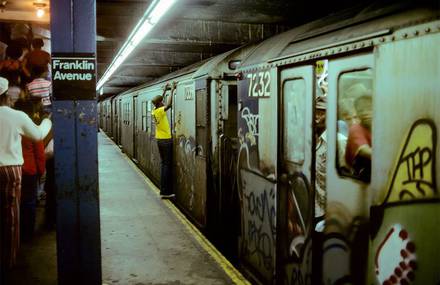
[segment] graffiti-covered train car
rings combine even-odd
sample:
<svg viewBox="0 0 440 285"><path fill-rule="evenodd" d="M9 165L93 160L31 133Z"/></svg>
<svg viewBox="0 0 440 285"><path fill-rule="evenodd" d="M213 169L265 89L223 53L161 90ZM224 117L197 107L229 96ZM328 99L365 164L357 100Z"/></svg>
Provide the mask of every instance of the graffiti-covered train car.
<svg viewBox="0 0 440 285"><path fill-rule="evenodd" d="M110 122L111 114L111 105L110 101L103 101L99 106L98 112L99 114L99 127L111 136L111 120Z"/></svg>
<svg viewBox="0 0 440 285"><path fill-rule="evenodd" d="M155 137L155 125L152 118L153 107L151 101L156 95L161 95L166 84L176 83L176 91L171 95L171 90L166 90L166 97L174 96L172 109L168 114L174 141L174 165L173 177L177 203L200 228L206 229L210 218L215 232L221 232L221 220L227 229L230 212L228 207L233 203L238 213L238 195L231 202L232 190L227 185L234 185L227 174L236 170L232 168L228 161L234 161L232 145L236 138L237 83L235 75L237 64L256 46L245 46L185 68L154 81L100 102L102 129L113 135L114 140L122 147L123 151L137 163L157 184L160 180L160 159ZM229 172L219 176L218 164ZM221 192L216 185L221 183L227 191ZM231 242L237 246L237 231ZM218 160L221 152L223 160L228 162L223 164ZM225 200L223 204L211 201Z"/></svg>
<svg viewBox="0 0 440 285"><path fill-rule="evenodd" d="M440 13L437 1L423 1L418 4L387 5L378 3L367 6L362 5L312 22L266 40L257 46L247 46L194 65L101 102L100 124L155 182L159 182L160 160L154 136L154 124L151 117L153 96L162 94L164 84L177 82L173 107L169 114L174 140L174 168L176 203L230 257L234 257L252 280L262 284L440 284L440 272L437 268L434 254L439 251L440 232L435 229L440 214L438 157L437 134L440 123L440 35Z"/></svg>
<svg viewBox="0 0 440 285"><path fill-rule="evenodd" d="M438 2L421 8L381 7L346 11L347 20L341 22L339 15L330 16L284 33L263 42L241 65L238 86L238 127L239 149L237 175L242 217L241 260L247 269L265 283L290 284L439 284L440 276L434 253L440 252L438 224L440 211L439 190L436 182L439 178L437 136L440 119L440 48L440 27Z"/></svg>

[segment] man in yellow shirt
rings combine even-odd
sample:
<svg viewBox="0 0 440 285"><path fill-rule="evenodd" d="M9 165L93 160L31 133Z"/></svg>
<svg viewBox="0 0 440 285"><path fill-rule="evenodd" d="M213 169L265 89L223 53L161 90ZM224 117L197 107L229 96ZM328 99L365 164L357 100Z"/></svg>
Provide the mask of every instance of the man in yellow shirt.
<svg viewBox="0 0 440 285"><path fill-rule="evenodd" d="M155 136L157 143L161 159L161 174L160 197L166 199L176 196L173 192L172 164L173 160L173 141L169 122L166 113L166 111L172 107L173 93L176 87L176 83L174 82L171 89L171 93L165 106L163 102L166 92L169 88L168 84L164 85L163 96L159 95L153 98L152 103L154 104L155 108L152 113L156 126Z"/></svg>

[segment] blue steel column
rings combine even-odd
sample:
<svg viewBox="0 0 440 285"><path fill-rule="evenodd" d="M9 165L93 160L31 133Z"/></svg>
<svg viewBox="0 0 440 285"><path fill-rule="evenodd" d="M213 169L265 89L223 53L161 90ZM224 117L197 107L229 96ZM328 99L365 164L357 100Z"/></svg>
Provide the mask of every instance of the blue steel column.
<svg viewBox="0 0 440 285"><path fill-rule="evenodd" d="M54 100L53 107L55 162L55 180L57 191L57 242L58 264L58 284L101 284L101 256L99 206L97 153L97 121L96 100L66 100L60 101ZM94 0L51 0L51 31L52 53L96 53L96 17ZM58 90L53 89L55 95Z"/></svg>

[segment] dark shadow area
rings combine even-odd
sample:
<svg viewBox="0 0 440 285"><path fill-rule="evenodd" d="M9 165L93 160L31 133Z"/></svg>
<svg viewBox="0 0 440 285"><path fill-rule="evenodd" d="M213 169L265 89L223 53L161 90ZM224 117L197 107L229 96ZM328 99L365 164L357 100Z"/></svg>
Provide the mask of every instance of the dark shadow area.
<svg viewBox="0 0 440 285"><path fill-rule="evenodd" d="M35 232L33 238L30 240L22 243L18 254L16 266L11 270L8 284L12 285L28 285L32 284L47 285L57 285L57 270L56 247L56 228L48 229L45 223L45 200L39 202L37 207Z"/></svg>

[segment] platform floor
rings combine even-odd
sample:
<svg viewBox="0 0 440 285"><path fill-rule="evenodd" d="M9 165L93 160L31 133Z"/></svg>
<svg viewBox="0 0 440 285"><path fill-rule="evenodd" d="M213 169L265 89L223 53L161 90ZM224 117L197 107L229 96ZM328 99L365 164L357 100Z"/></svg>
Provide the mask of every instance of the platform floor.
<svg viewBox="0 0 440 285"><path fill-rule="evenodd" d="M210 285L223 284L250 284L230 264L185 218L170 201L160 199L157 189L134 164L120 150L103 132L98 133L101 233L103 284L139 285L192 284ZM56 285L56 251L54 231L41 230L32 242L23 246L20 256L19 265L13 272L13 284L33 284Z"/></svg>
<svg viewBox="0 0 440 285"><path fill-rule="evenodd" d="M109 284L134 284L138 285L147 284L234 284L231 279L219 263L211 256L212 251L205 250L206 244L200 243L198 234L189 230L187 221L182 219L169 201L160 199L157 188L150 182L146 178L109 138L100 133L99 138L100 207L101 211L101 221L103 282Z"/></svg>

